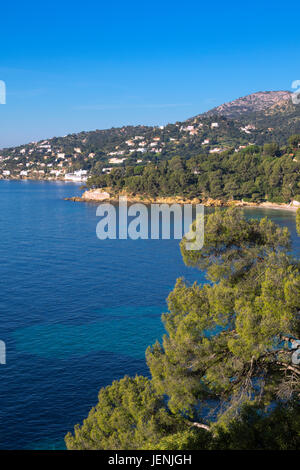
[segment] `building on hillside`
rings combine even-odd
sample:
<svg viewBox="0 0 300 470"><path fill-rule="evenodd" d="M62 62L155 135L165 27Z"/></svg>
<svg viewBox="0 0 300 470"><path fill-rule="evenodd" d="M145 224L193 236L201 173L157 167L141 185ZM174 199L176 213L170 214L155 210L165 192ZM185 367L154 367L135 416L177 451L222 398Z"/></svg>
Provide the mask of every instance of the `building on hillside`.
<svg viewBox="0 0 300 470"><path fill-rule="evenodd" d="M86 182L87 180L87 170L83 170L79 169L81 170L74 171L74 173L66 173L64 177L64 179L67 181L80 182Z"/></svg>
<svg viewBox="0 0 300 470"><path fill-rule="evenodd" d="M119 164L123 163L124 160L126 160L126 158L114 158L116 157L109 159L109 163L114 164Z"/></svg>

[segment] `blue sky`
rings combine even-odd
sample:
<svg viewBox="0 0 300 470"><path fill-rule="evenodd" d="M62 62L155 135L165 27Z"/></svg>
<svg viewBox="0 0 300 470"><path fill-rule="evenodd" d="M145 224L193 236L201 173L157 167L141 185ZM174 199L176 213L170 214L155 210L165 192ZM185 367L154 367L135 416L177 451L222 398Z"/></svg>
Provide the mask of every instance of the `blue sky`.
<svg viewBox="0 0 300 470"><path fill-rule="evenodd" d="M5 80L7 87L7 105L0 105L0 148L49 137L85 130L99 129L130 124L163 124L185 119L225 102L256 91L291 89L292 81L300 78L298 17L300 8L296 3L285 6L284 2L218 2L136 1L93 1L77 2L53 0L45 3L38 1L6 2L1 4L0 49L0 80Z"/></svg>

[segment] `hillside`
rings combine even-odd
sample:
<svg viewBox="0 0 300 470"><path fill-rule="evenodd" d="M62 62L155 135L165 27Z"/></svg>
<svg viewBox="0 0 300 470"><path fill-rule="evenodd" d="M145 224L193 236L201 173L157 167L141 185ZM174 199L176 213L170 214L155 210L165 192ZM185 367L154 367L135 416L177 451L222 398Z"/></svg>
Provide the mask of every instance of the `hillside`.
<svg viewBox="0 0 300 470"><path fill-rule="evenodd" d="M255 128L257 131L255 144L262 145L266 142L275 141L283 145L289 135L299 133L300 127L300 106L292 103L292 93L288 91L272 91L268 92L260 92L252 94L214 108L206 113L198 116L204 118L216 116L220 116L243 123L243 127L250 130Z"/></svg>
<svg viewBox="0 0 300 470"><path fill-rule="evenodd" d="M280 91L276 92L259 92L222 105L207 112L184 121L159 127L141 126L130 126L72 134L62 137L57 137L12 148L0 150L0 178L65 179L84 181L90 175L109 173L113 167L123 166L144 165L170 159L175 156L189 158L199 155L219 154L229 149L238 151L250 144L262 145L267 142L277 141L282 146L291 134L300 133L300 108L292 103L290 92Z"/></svg>
<svg viewBox="0 0 300 470"><path fill-rule="evenodd" d="M110 174L96 175L88 179L87 186L91 188L107 188L109 194L117 195L124 191L131 196L139 196L140 200L151 197L155 199L163 197L184 197L190 200L195 198L204 202L211 200L222 202L236 200L242 200L256 203L268 201L276 203L288 203L292 201L300 201L300 135L290 138L287 146L280 148L275 144L265 144L263 148L256 145L252 145L238 151L231 150L209 156L202 154L189 158L174 157L167 161L141 166L129 166L114 169Z"/></svg>

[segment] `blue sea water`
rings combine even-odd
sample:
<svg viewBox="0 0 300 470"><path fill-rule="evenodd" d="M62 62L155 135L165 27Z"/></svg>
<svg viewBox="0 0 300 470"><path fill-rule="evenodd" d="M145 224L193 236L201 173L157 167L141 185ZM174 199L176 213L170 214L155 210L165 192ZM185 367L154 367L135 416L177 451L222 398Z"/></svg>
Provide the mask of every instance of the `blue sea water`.
<svg viewBox="0 0 300 470"><path fill-rule="evenodd" d="M92 406L96 404L99 389L126 375L149 374L145 362L145 348L162 337L163 329L160 317L167 309L165 300L178 277L183 276L189 281L204 281L203 274L196 270L185 267L180 254L178 240L99 240L96 236L96 205L65 201L64 198L80 194L79 186L75 184L21 181L0 181L0 340L5 341L7 349L7 364L0 367L0 449L55 449L64 448L63 436L85 418ZM279 224L288 226L292 233L295 250L299 256L300 243L295 230L295 216L293 212L261 209L245 209L247 216L259 217L267 215Z"/></svg>

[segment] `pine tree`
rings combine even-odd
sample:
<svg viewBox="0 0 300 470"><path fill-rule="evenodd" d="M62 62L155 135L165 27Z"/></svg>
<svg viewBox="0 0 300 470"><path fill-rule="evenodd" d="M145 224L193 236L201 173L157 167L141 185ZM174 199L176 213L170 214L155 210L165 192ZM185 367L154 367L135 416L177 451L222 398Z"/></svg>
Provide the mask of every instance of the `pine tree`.
<svg viewBox="0 0 300 470"><path fill-rule="evenodd" d="M162 316L166 332L161 344L157 342L147 349L146 356L152 379L137 377L133 379L125 378L100 391L99 402L81 426L76 425L74 437L69 433L65 440L69 449L205 449L222 448L293 449L300 445L300 417L299 404L300 382L300 365L292 361L293 346L300 335L300 264L290 254L290 238L288 230L277 226L267 219L247 221L239 209L217 210L205 217L205 244L201 251L187 251L185 238L181 243L181 251L186 264L206 271L208 282L203 285L189 285L180 278L168 298L168 312Z"/></svg>

